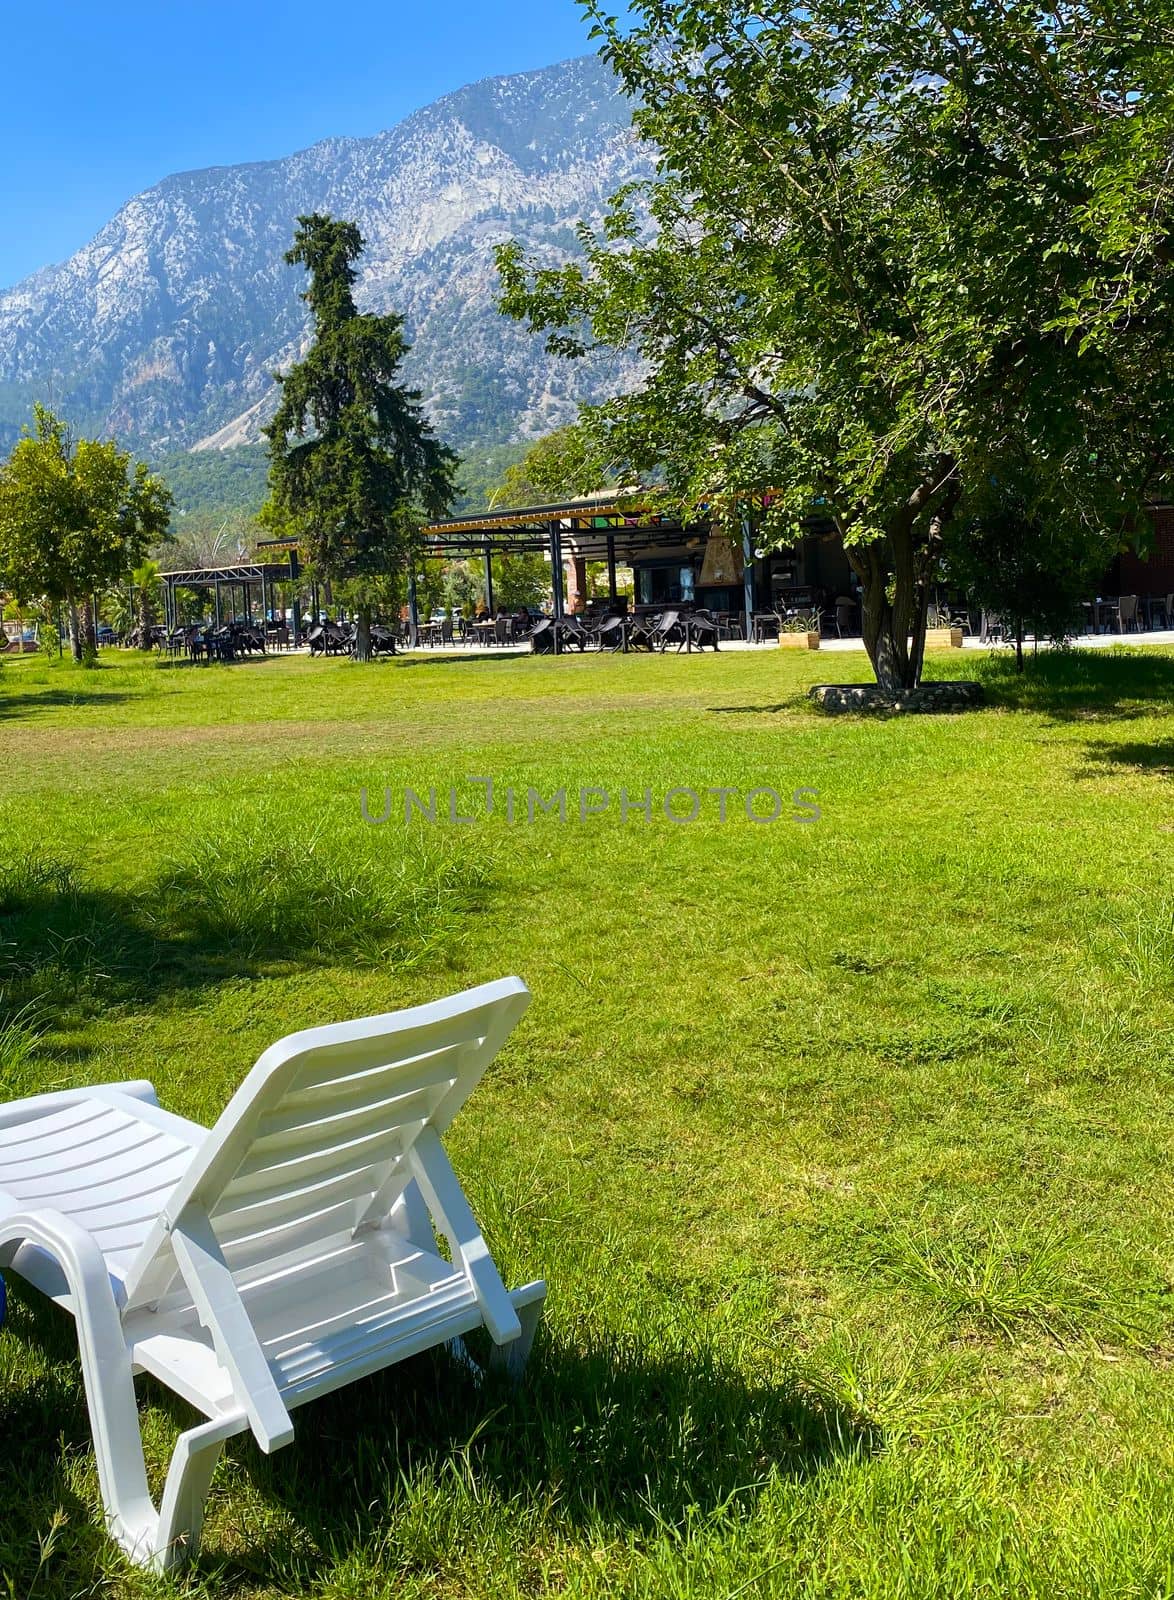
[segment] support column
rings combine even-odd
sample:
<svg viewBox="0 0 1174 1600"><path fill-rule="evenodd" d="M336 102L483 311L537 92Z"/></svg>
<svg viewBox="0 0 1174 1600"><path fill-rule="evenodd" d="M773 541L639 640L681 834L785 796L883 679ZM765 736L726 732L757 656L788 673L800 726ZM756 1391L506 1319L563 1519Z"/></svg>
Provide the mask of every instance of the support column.
<svg viewBox="0 0 1174 1600"><path fill-rule="evenodd" d="M408 582L409 636L409 643L411 648L417 648L419 641L419 617L417 587L417 579L413 564L409 571Z"/></svg>
<svg viewBox="0 0 1174 1600"><path fill-rule="evenodd" d="M214 589L215 626L218 631L222 625L221 616L220 584L218 579L214 581Z"/></svg>
<svg viewBox="0 0 1174 1600"><path fill-rule="evenodd" d="M556 521L549 524L549 531L555 620L561 620L565 615L564 576L560 530Z"/></svg>
<svg viewBox="0 0 1174 1600"><path fill-rule="evenodd" d="M568 610L574 614L585 610L587 590L586 559L580 555L572 554L566 558L567 587L568 595Z"/></svg>
<svg viewBox="0 0 1174 1600"><path fill-rule="evenodd" d="M490 546L486 544L483 551L483 563L485 590L485 601L488 614L491 618L494 614L494 604L492 570L492 560Z"/></svg>
<svg viewBox="0 0 1174 1600"><path fill-rule="evenodd" d="M609 598L613 605L618 601L615 540L614 535L609 535L607 539L607 553Z"/></svg>
<svg viewBox="0 0 1174 1600"><path fill-rule="evenodd" d="M743 583L744 589L744 611L745 621L744 626L745 638L748 643L752 641L754 601L754 554L751 536L751 526L749 518L744 518L742 524L742 534L744 569Z"/></svg>

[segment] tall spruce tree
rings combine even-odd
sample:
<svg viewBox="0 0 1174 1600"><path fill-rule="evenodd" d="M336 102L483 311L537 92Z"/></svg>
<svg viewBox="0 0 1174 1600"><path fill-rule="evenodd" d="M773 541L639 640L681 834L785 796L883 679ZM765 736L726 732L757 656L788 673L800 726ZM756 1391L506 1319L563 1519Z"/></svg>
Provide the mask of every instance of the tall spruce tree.
<svg viewBox="0 0 1174 1600"><path fill-rule="evenodd" d="M308 561L328 580L358 579L360 598L355 658L368 660L372 603L362 584L395 573L408 555L421 519L442 515L452 499L458 458L435 437L420 405L421 395L395 381L408 350L400 316L359 313L354 300L355 262L363 252L364 242L355 223L316 214L300 217L287 263L306 267L311 282L303 297L312 310L316 338L304 359L278 378L283 393L275 417L265 432L269 444L270 515L299 536Z"/></svg>

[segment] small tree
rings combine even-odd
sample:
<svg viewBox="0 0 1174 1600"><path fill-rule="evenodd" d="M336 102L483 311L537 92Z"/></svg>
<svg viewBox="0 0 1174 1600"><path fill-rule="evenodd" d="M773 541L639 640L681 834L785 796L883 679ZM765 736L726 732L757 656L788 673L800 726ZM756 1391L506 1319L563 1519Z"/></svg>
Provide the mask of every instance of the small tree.
<svg viewBox="0 0 1174 1600"><path fill-rule="evenodd" d="M91 595L125 577L166 533L172 500L167 486L110 441L71 440L65 425L43 406L35 406L35 430L20 440L0 470L0 580L20 601L44 600L67 609L74 660L90 664L97 658Z"/></svg>
<svg viewBox="0 0 1174 1600"><path fill-rule="evenodd" d="M1048 520L1017 497L1008 495L997 498L974 517L952 529L946 543L946 561L951 580L968 593L985 609L1010 622L1014 631L1018 669L1023 670L1022 640L1026 634L1062 643L1080 627L1081 605L1117 551L1116 540L1093 541L1069 523Z"/></svg>
<svg viewBox="0 0 1174 1600"><path fill-rule="evenodd" d="M387 578L405 563L421 519L443 515L453 495L457 457L436 439L420 405L421 395L396 381L407 350L401 317L359 313L354 300L355 263L364 247L356 224L316 214L302 217L286 262L305 266L311 283L304 295L313 315L315 338L305 358L277 380L283 391L274 420L265 431L270 450L270 519L281 519L297 532L309 562L328 580ZM355 656L369 659L372 606L369 596L360 600Z"/></svg>

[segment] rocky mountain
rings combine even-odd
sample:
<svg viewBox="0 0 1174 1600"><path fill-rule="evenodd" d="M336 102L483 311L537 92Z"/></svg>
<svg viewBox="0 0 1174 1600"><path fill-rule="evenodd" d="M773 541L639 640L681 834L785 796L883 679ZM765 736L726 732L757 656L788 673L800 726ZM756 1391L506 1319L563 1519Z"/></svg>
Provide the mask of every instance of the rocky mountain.
<svg viewBox="0 0 1174 1600"><path fill-rule="evenodd" d="M419 388L440 431L458 446L538 434L573 416L577 399L598 397L632 380L631 368L615 359L584 369L548 357L534 338L497 314L493 246L512 235L551 262L576 254L575 223L599 221L607 198L619 185L650 171L650 156L629 130L630 110L606 67L592 56L533 73L487 80L453 93L374 138L327 140L287 159L179 174L134 198L73 258L0 293L0 447L12 439L35 399L45 400L83 430L109 432L146 453L224 447L255 440L275 397L271 373L297 357L307 338L303 272L282 262L298 215L319 210L357 221L367 242L358 294L360 308L404 314L413 346L406 376Z"/></svg>

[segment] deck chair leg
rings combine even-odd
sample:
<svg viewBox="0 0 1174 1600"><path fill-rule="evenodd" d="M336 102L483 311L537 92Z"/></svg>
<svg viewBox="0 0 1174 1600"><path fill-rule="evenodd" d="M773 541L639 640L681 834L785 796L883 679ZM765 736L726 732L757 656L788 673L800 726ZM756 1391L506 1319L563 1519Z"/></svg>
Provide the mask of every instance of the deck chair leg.
<svg viewBox="0 0 1174 1600"><path fill-rule="evenodd" d="M528 1362L543 1309L546 1293L546 1283L537 1281L511 1292L510 1296L521 1325L521 1337L503 1345L493 1344L488 1363L489 1370L505 1372L514 1381L520 1381Z"/></svg>
<svg viewBox="0 0 1174 1600"><path fill-rule="evenodd" d="M163 1492L153 1564L156 1571L171 1571L193 1558L198 1551L207 1496L225 1440L248 1426L247 1418L241 1413L233 1417L207 1422L179 1435Z"/></svg>
<svg viewBox="0 0 1174 1600"><path fill-rule="evenodd" d="M8 1265L22 1244L35 1245L55 1260L63 1273L73 1304L84 1384L104 1512L110 1534L134 1562L147 1564L155 1545L157 1518L149 1495L131 1363L105 1265L91 1237L65 1216L47 1211L10 1216L0 1224L0 1265Z"/></svg>

